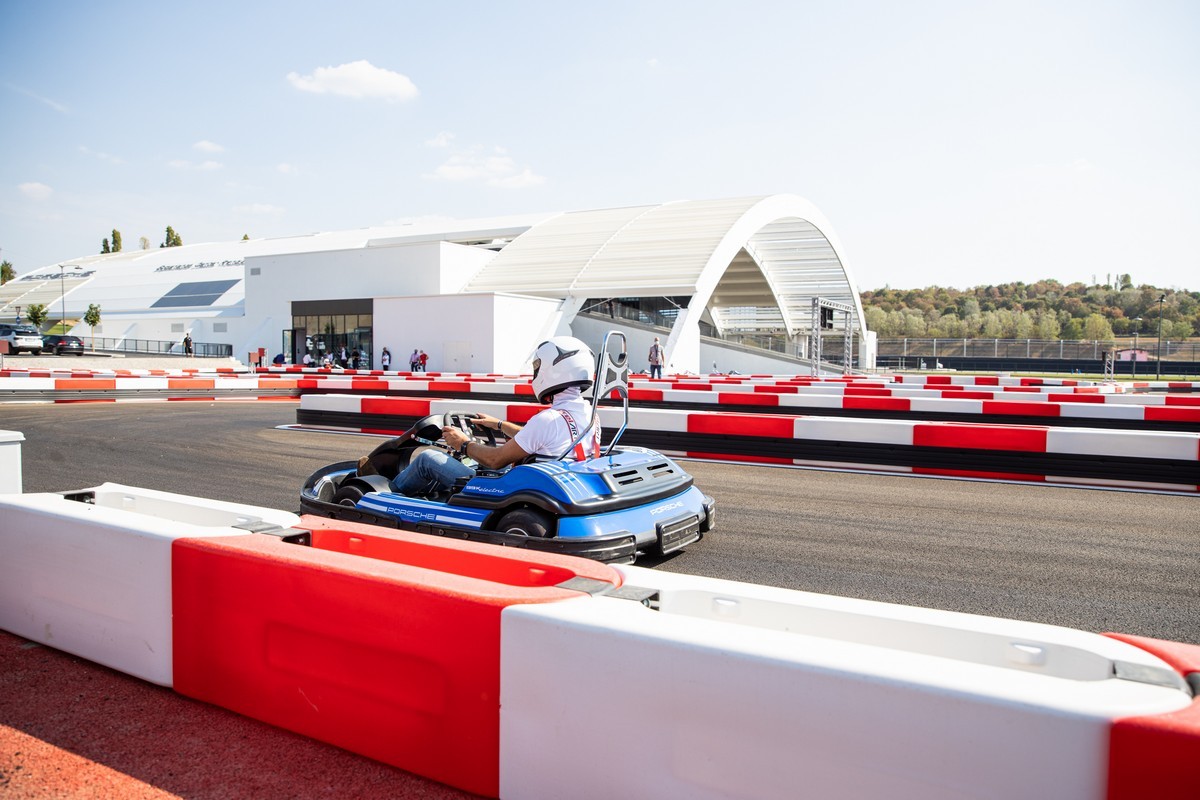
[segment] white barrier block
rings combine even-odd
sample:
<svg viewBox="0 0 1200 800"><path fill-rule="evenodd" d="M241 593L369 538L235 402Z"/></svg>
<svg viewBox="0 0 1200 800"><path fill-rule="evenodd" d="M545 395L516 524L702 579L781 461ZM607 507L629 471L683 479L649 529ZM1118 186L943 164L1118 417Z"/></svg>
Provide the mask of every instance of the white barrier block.
<svg viewBox="0 0 1200 800"><path fill-rule="evenodd" d="M21 443L25 440L22 433L13 431L0 430L0 494L9 493L20 494L23 490L23 481Z"/></svg>
<svg viewBox="0 0 1200 800"><path fill-rule="evenodd" d="M114 377L114 383L116 390L164 390L168 388L168 383L170 379L166 377Z"/></svg>
<svg viewBox="0 0 1200 800"><path fill-rule="evenodd" d="M843 408L844 398L842 394L779 394L779 407L836 408L839 409Z"/></svg>
<svg viewBox="0 0 1200 800"><path fill-rule="evenodd" d="M1140 406L1116 405L1107 403L1103 404L1081 403L1061 403L1060 408L1060 417L1103 419L1114 419L1143 421L1145 416L1144 407Z"/></svg>
<svg viewBox="0 0 1200 800"><path fill-rule="evenodd" d="M376 399L382 399L382 396L376 396L345 394L338 394L320 395L306 394L301 396L300 408L304 410L350 413L361 413L362 400L367 398Z"/></svg>
<svg viewBox="0 0 1200 800"><path fill-rule="evenodd" d="M1051 453L1122 456L1138 458L1175 459L1194 462L1200 457L1200 434L1185 432L1148 432L1083 428L1062 428L1052 427L1047 430L1046 452Z"/></svg>
<svg viewBox="0 0 1200 800"><path fill-rule="evenodd" d="M0 628L160 685L172 685L171 542L176 539L252 534L233 525L265 523L286 527L298 525L299 517L287 512L105 483L88 491L94 492L94 503L70 500L59 494L0 495Z"/></svg>
<svg viewBox="0 0 1200 800"><path fill-rule="evenodd" d="M794 437L800 439L804 439L906 445L913 445L913 430L918 421L874 419L803 417L798 417L795 421Z"/></svg>
<svg viewBox="0 0 1200 800"><path fill-rule="evenodd" d="M921 399L915 398L910 401L910 411L919 411L946 412L966 414L982 414L984 401L980 400L955 398L951 399L931 398Z"/></svg>
<svg viewBox="0 0 1200 800"><path fill-rule="evenodd" d="M1115 717L1170 712L1191 704L1184 688L1113 678L1115 661L1165 680L1180 680L1160 659L1113 639L1057 627L841 598L635 568L621 568L629 584L661 590L659 611L628 600L602 597L504 608L501 624L500 796L525 800L572 798L823 798L1055 798L1061 800L1104 797L1110 725Z"/></svg>

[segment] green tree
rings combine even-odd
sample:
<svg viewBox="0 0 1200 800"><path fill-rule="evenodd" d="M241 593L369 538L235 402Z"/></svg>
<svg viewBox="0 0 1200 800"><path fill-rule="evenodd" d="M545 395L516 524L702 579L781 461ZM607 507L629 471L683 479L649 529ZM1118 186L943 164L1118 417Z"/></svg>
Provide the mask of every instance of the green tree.
<svg viewBox="0 0 1200 800"><path fill-rule="evenodd" d="M160 244L160 248L165 247L171 247L182 246L183 242L181 236L170 226L166 226L166 233L164 242Z"/></svg>
<svg viewBox="0 0 1200 800"><path fill-rule="evenodd" d="M248 234L244 234L242 238L242 241L249 241L249 237Z"/></svg>
<svg viewBox="0 0 1200 800"><path fill-rule="evenodd" d="M0 263L0 285L7 283L15 278L15 270L12 264L7 259Z"/></svg>
<svg viewBox="0 0 1200 800"><path fill-rule="evenodd" d="M94 304L90 304L82 320L89 325L92 335L92 351L95 351L94 329L101 321L101 309L99 305Z"/></svg>
<svg viewBox="0 0 1200 800"><path fill-rule="evenodd" d="M26 309L26 317L29 322L40 330L41 325L46 321L48 314L47 308L44 304L37 303L29 305Z"/></svg>
<svg viewBox="0 0 1200 800"><path fill-rule="evenodd" d="M102 241L102 247L101 254L107 254L111 252L108 238L104 238Z"/></svg>
<svg viewBox="0 0 1200 800"><path fill-rule="evenodd" d="M1089 315L1083 324L1083 338L1088 340L1103 341L1111 341L1114 336L1112 328L1109 322L1105 317L1098 313L1094 313Z"/></svg>
<svg viewBox="0 0 1200 800"><path fill-rule="evenodd" d="M112 244L112 253L121 252L122 248L122 239L120 231L116 229L113 229L111 238Z"/></svg>

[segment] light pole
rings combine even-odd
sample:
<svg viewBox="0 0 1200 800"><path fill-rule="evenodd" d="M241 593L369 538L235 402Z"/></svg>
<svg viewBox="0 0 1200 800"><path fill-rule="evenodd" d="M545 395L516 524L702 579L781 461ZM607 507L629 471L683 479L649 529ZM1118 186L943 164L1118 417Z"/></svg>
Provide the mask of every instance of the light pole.
<svg viewBox="0 0 1200 800"><path fill-rule="evenodd" d="M1158 340L1156 364L1156 380L1161 380L1162 342L1162 333L1163 305L1165 301L1165 293L1162 293L1158 301L1160 308L1158 331Z"/></svg>
<svg viewBox="0 0 1200 800"><path fill-rule="evenodd" d="M77 265L60 265L60 310L61 314L60 325L62 329L62 333L66 334L65 321L65 271L68 267L77 270L82 269Z"/></svg>
<svg viewBox="0 0 1200 800"><path fill-rule="evenodd" d="M1134 320L1136 324L1134 334L1135 341L1134 345L1132 372L1132 376L1133 380L1136 380L1136 373L1139 350L1138 342L1140 330L1140 324L1143 318L1139 317Z"/></svg>

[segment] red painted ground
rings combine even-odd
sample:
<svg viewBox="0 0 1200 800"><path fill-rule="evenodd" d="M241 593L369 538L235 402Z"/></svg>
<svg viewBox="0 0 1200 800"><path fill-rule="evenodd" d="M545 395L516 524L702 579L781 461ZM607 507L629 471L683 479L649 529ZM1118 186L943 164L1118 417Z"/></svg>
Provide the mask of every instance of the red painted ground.
<svg viewBox="0 0 1200 800"><path fill-rule="evenodd" d="M55 798L121 800L128 798L351 798L426 798L430 800L462 800L473 796L350 753L178 695L174 692L0 631L0 798Z"/></svg>

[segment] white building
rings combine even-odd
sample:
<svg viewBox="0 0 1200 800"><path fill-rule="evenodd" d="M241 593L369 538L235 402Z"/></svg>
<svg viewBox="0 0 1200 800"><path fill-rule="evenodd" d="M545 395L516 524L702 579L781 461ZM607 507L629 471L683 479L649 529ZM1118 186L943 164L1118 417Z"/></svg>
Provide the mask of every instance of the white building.
<svg viewBox="0 0 1200 800"><path fill-rule="evenodd" d="M32 303L46 304L51 319L80 319L91 303L101 307L102 321L94 334L104 340L180 340L188 333L198 345L228 345L239 359L263 347L269 358L280 351L297 362L308 347L318 359L324 352L359 349L377 367L382 346L391 350L393 368L405 369L413 347L428 352L430 372L526 372L535 344L555 333L571 333L594 345L613 327L627 333L634 370L645 367L645 353L655 335L662 337L670 371L796 372L812 325L815 296L855 309L838 321L859 341L860 365L873 365L874 337L865 330L858 293L840 245L823 214L805 200L788 194L466 221L436 225L409 225L116 253L73 259L22 275L0 289L0 319L11 319ZM82 323L73 332L91 334Z"/></svg>

